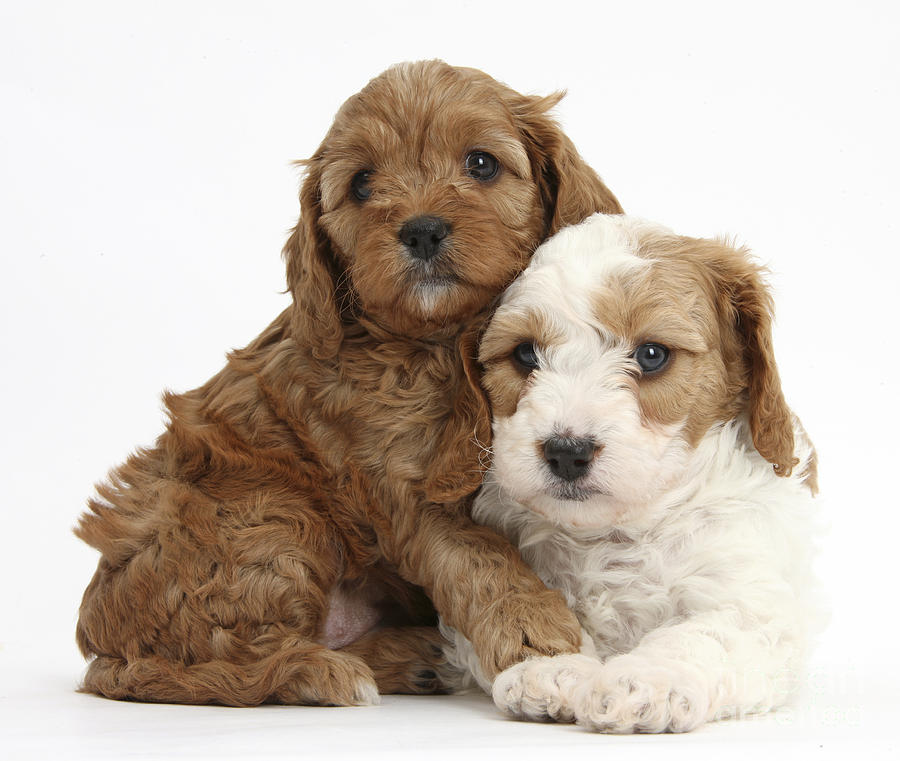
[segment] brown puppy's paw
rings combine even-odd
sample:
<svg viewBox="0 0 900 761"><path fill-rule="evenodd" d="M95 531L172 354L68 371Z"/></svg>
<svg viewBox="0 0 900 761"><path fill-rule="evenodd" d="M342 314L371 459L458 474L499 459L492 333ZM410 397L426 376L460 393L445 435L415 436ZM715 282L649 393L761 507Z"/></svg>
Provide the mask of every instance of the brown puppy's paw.
<svg viewBox="0 0 900 761"><path fill-rule="evenodd" d="M296 678L286 680L273 695L274 702L289 704L302 704L346 706L376 705L380 703L379 691L372 671L362 659L349 653L328 650L323 648L315 653L298 671Z"/></svg>
<svg viewBox="0 0 900 761"><path fill-rule="evenodd" d="M525 593L514 593L499 600L488 609L473 632L471 640L479 656L485 674L492 678L502 671L530 657L539 656L552 656L579 652L581 644L581 627L559 592L542 589Z"/></svg>
<svg viewBox="0 0 900 761"><path fill-rule="evenodd" d="M401 627L376 630L341 651L360 656L372 670L380 692L384 694L434 694L452 692L457 688L462 676L459 670L447 662L443 652L445 641L436 627Z"/></svg>

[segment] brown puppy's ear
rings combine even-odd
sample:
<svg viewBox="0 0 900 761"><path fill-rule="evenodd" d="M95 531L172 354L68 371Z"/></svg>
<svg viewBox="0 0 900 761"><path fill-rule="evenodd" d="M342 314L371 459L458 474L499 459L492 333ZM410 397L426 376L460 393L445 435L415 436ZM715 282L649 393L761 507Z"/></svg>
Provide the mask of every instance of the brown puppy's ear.
<svg viewBox="0 0 900 761"><path fill-rule="evenodd" d="M764 282L760 268L750 261L746 251L722 246L723 255L718 263L719 295L725 302L720 310L731 331L736 330L742 349L747 375L748 410L751 433L755 447L761 455L771 462L777 475L788 477L799 460L794 455L793 416L785 401L774 356L772 337L773 300Z"/></svg>
<svg viewBox="0 0 900 761"><path fill-rule="evenodd" d="M479 487L488 464L484 459L491 445L491 418L488 400L480 384L481 370L477 360L479 340L486 326L487 316L469 327L457 342L457 352L462 359L465 378L457 382L453 414L448 416L445 428L439 433L440 447L428 470L426 488L426 496L431 503L444 504L460 501L473 494ZM472 463L483 463L483 468L473 468Z"/></svg>
<svg viewBox="0 0 900 761"><path fill-rule="evenodd" d="M320 174L322 162L320 152L310 160L298 163L307 167L300 195L301 212L298 222L284 247L282 254L287 266L287 284L293 298L291 321L293 333L311 346L315 358L324 359L333 357L338 353L343 335L335 283L339 282L338 267L327 236L318 224L320 213Z"/></svg>
<svg viewBox="0 0 900 761"><path fill-rule="evenodd" d="M580 156L572 143L548 112L564 97L565 92L558 92L545 97L516 95L512 100L511 107L522 134L531 160L534 177L540 188L545 217L545 238L550 236L565 226L578 223L594 213L623 213L622 208L614 195L605 185L597 174Z"/></svg>

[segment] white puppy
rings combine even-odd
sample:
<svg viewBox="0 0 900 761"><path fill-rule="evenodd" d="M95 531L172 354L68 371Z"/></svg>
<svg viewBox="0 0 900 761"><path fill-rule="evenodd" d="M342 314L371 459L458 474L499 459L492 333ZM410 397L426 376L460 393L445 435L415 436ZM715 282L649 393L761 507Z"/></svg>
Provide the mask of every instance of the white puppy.
<svg viewBox="0 0 900 761"><path fill-rule="evenodd" d="M496 704L517 717L572 720L603 731L687 731L708 720L766 711L784 702L802 673L813 617L811 502L816 489L815 451L785 403L772 353L772 305L758 269L743 252L719 241L682 238L656 225L626 217L595 215L580 225L565 229L539 248L526 272L509 288L481 343L480 357L494 416L493 462L474 508L475 519L508 535L549 587L562 590L596 648L596 654L533 658L502 673L492 686ZM447 657L489 688L467 644L460 634L444 629L453 641Z"/></svg>

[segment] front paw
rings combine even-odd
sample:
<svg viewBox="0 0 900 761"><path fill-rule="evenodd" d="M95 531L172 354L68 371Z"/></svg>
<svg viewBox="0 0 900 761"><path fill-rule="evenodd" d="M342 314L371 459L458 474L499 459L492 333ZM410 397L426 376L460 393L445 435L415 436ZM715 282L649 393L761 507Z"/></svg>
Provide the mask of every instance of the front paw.
<svg viewBox="0 0 900 761"><path fill-rule="evenodd" d="M490 678L517 663L536 656L552 656L578 652L582 644L582 630L577 620L558 592L542 590L537 593L511 595L495 602L481 619L472 634L471 640L479 656L484 673Z"/></svg>
<svg viewBox="0 0 900 761"><path fill-rule="evenodd" d="M580 683L588 679L602 667L596 658L580 654L571 654L552 657L537 657L517 664L499 674L493 685L492 694L495 704L504 712L516 718L532 720L553 720L561 722L570 722L575 718L573 698Z"/></svg>
<svg viewBox="0 0 900 761"><path fill-rule="evenodd" d="M590 678L580 681L571 699L573 716L579 724L595 731L618 733L636 733L685 732L693 730L707 720L710 706L708 690L704 680L682 669L676 669L622 656L608 662Z"/></svg>

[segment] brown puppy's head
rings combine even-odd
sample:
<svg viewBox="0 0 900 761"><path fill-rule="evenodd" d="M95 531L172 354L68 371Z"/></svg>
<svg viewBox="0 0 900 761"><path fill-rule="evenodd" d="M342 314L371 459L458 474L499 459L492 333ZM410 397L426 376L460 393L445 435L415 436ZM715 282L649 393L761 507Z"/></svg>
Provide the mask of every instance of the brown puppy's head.
<svg viewBox="0 0 900 761"><path fill-rule="evenodd" d="M437 60L397 65L379 76L343 105L321 146L306 164L307 172L301 192L301 218L285 248L289 285L295 301L294 327L321 357L335 355L345 325L362 316L394 333L412 337L440 334L477 315L525 266L536 246L562 226L576 222L597 211L622 212L618 202L546 113L563 95L543 97L523 96L474 69L454 68Z"/></svg>

